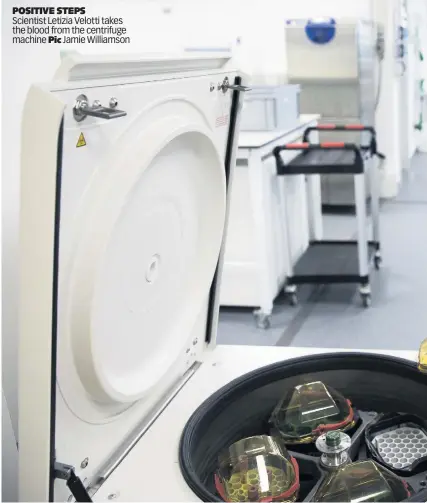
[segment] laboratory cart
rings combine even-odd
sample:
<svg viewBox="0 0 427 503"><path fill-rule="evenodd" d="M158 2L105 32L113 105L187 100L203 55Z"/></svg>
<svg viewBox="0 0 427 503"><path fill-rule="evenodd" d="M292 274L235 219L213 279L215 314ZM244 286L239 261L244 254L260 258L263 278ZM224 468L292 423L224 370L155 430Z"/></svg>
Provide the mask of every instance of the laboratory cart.
<svg viewBox="0 0 427 503"><path fill-rule="evenodd" d="M327 20L302 19L288 21L285 28L287 68L288 82L301 85L300 101L302 113L319 113L324 123L342 125L355 123L374 124L376 111L380 97L381 86L382 60L384 56L384 29L379 25L368 20L339 18ZM355 205L354 192L351 178L334 173L323 175L321 180L322 202L325 211L342 213L354 211ZM364 141L358 131L353 131L352 135L331 134L326 130L320 134L320 142L337 141L349 141L359 144ZM370 197L369 184L367 180L366 195Z"/></svg>
<svg viewBox="0 0 427 503"><path fill-rule="evenodd" d="M300 348L215 347L221 271L240 102L245 82L228 59L220 56L200 57L82 56L74 54L63 61L53 83L32 86L27 97L22 124L21 286L19 366L19 501L218 501L211 490L218 449L254 428L251 418L261 417L286 385L285 380L325 379L363 407L385 410L398 400L402 410L427 416L426 403L418 398L426 394L427 378L417 369L415 352L353 353ZM44 127L40 129L38 117L43 116ZM426 497L417 485L417 497Z"/></svg>
<svg viewBox="0 0 427 503"><path fill-rule="evenodd" d="M366 162L376 157L384 158L383 154L378 152L375 128L358 124L342 126L329 124L322 124L316 127L310 127L305 131L302 143L293 143L276 147L274 153L276 159L278 176L337 174L354 178L357 226L357 240L313 240L307 250L292 269L287 279L286 289L292 305L297 305L297 285L306 284L322 284L355 283L360 285L360 293L364 307L369 307L371 303L371 290L369 278L369 267L372 259L377 270L381 266L381 251L379 235L379 194L377 169L366 170ZM310 143L310 133L326 130L333 132L349 132L356 131L369 133L370 139L366 146L359 146L354 143L334 142ZM368 239L365 181L366 176L370 178L373 240ZM281 156L283 151L302 151L299 155L286 164ZM288 220L294 217L288 210L286 214Z"/></svg>

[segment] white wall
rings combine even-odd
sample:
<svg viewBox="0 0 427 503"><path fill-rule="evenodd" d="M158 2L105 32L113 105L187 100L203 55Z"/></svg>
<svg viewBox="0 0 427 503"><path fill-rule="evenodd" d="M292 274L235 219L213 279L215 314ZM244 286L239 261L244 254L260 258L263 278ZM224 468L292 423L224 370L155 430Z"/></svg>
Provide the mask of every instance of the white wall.
<svg viewBox="0 0 427 503"><path fill-rule="evenodd" d="M414 4L415 3L411 2L408 5L408 26L410 33L408 44L408 80L410 88L409 87L408 116L408 121L407 125L409 138L409 148L410 156L413 156L417 148L416 141L416 136L414 126L418 120L416 116L418 113L418 103L416 103L418 82L417 81L417 73L419 65L415 34L418 24L418 20L413 8Z"/></svg>
<svg viewBox="0 0 427 503"><path fill-rule="evenodd" d="M182 0L176 3L174 22L183 27L185 34L181 40L184 45L233 45L237 37L241 40L238 54L243 69L250 74L262 75L265 82L274 83L284 79L286 64L284 38L285 20L291 18L318 17L323 16L339 18L348 17L372 18L372 0L361 0L354 2L335 0L310 0L288 1L267 0L248 2L244 0L234 0L230 2L219 0L215 2L200 1L195 4L195 0ZM195 23L196 18L201 21Z"/></svg>
<svg viewBox="0 0 427 503"><path fill-rule="evenodd" d="M408 6L410 23L414 34L418 31L418 41L419 47L415 46L416 41L413 42L414 50L421 49L424 56L424 62L420 61L416 52L413 56L414 62L413 74L416 81L414 90L415 96L415 100L413 108L414 113L413 117L415 124L419 119L419 114L422 108L417 93L420 79L424 79L425 83L424 88L427 93L427 0L409 0ZM411 128L412 134L412 148L420 149L427 152L427 100L424 104L424 121L423 132L419 133Z"/></svg>
<svg viewBox="0 0 427 503"><path fill-rule="evenodd" d="M399 190L402 178L402 169L409 166L408 160L423 141L427 148L427 132L420 136L414 129L414 125L418 120L418 108L415 102L415 80L427 76L426 62L421 64L415 54L414 35L415 28L419 28L420 40L424 52L427 58L427 0L408 0L409 25L410 35L408 46L408 67L404 78L399 77L400 68L395 60L397 35L397 26L400 21L399 17L401 0L375 0L375 19L386 26L386 56L383 66L382 96L377 115L377 123L379 146L386 152L387 157L382 174L382 196L388 198L396 196ZM427 125L427 117L425 117L425 128ZM407 137L407 144L403 140Z"/></svg>
<svg viewBox="0 0 427 503"><path fill-rule="evenodd" d="M401 149L399 137L400 129L400 119L398 102L399 98L399 90L398 69L395 58L396 50L396 11L399 0L376 0L374 13L376 21L383 24L385 28L385 37L386 49L385 58L382 64L382 74L381 97L376 116L379 149L386 154L387 158L383 166L382 175L382 185L381 189L382 197L388 198L395 197L398 192L402 176L401 157Z"/></svg>

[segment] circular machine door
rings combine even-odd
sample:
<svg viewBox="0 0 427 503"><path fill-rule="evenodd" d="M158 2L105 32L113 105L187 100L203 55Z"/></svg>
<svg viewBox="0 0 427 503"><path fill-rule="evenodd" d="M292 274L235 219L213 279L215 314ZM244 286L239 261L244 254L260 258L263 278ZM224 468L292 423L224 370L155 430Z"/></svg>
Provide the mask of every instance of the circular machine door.
<svg viewBox="0 0 427 503"><path fill-rule="evenodd" d="M95 423L111 420L136 401L145 398L158 383L169 378L177 363L182 364L198 316L205 306L217 264L225 223L226 191L224 164L209 130L203 120L195 120L195 112L184 114L170 113L167 103L162 105L161 113L144 111L144 117L136 121L117 144L121 146L116 155L113 150L106 163L97 170L83 198L74 226L75 231L67 271L62 276L63 308L60 356L66 363L61 364L58 379L61 392L70 409L84 421Z"/></svg>
<svg viewBox="0 0 427 503"><path fill-rule="evenodd" d="M317 355L286 361L262 368L239 378L215 393L200 406L189 420L182 434L179 449L179 460L182 474L190 488L204 501L427 501L427 377L419 372L415 363L390 357L355 353ZM281 443L281 456L296 462L299 490L288 499L275 498L273 493L257 500L262 488L260 484L265 473L265 487L269 488L268 473L277 469L278 464L260 468L259 457L249 450L238 456L230 454L246 439L246 446L267 435L274 444ZM326 468L316 447L316 435L326 434L334 429L340 429L342 436L351 439L347 460L342 468ZM385 445L383 458L368 447L369 443L375 443L374 435L383 442L384 436L397 438L393 445ZM278 405L282 404L291 419L288 425L282 424L282 432L275 428L274 420ZM352 411L344 419L338 405L344 396ZM283 432L296 431L301 426L299 443L290 436L280 436ZM283 473L278 475L281 483L290 485ZM230 464L224 463L224 453L229 456ZM312 391L311 397L303 393L307 389ZM218 483L221 476L225 486ZM408 454L408 449L419 454ZM295 402L298 392L301 399Z"/></svg>

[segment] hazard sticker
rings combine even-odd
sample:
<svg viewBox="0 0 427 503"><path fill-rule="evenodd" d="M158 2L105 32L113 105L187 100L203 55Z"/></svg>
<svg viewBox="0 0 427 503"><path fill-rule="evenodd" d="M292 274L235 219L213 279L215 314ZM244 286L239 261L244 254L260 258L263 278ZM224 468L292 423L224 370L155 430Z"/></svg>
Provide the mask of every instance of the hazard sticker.
<svg viewBox="0 0 427 503"><path fill-rule="evenodd" d="M76 146L77 148L80 147L86 146L86 141L84 136L83 133L80 133Z"/></svg>
<svg viewBox="0 0 427 503"><path fill-rule="evenodd" d="M228 124L229 120L229 115L223 115L225 116L217 117L216 120L215 127L220 127L225 126Z"/></svg>
<svg viewBox="0 0 427 503"><path fill-rule="evenodd" d="M217 112L215 124L216 128L227 126L229 122L230 101L228 97L224 96L225 97L220 97L219 102L217 108Z"/></svg>

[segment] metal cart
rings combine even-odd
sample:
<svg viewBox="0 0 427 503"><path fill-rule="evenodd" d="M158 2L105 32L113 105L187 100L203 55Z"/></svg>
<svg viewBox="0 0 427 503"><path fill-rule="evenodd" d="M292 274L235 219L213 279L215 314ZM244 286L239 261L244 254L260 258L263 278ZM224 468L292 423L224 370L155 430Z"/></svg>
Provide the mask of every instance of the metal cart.
<svg viewBox="0 0 427 503"><path fill-rule="evenodd" d="M297 285L306 284L330 284L351 283L360 284L360 293L364 307L371 306L371 292L369 271L372 261L378 271L381 264L381 251L379 235L379 193L378 168L366 169L367 161L376 157L384 160L384 155L378 152L375 128L358 125L339 126L327 124L308 128L304 133L303 143L280 146L275 148L273 152L276 159L278 176L326 174L345 174L354 177L357 225L357 240L328 240L312 241L306 251L295 265L289 264L291 273L288 277L284 289L289 298L291 305L297 305ZM334 131L359 131L369 137L367 146L360 146L353 143L333 142L314 144L309 143L310 132L327 130ZM365 171L369 177L371 192L371 212L373 228L373 240L368 240ZM285 164L280 153L286 150L301 150L301 154ZM285 218L289 218L288 210Z"/></svg>

